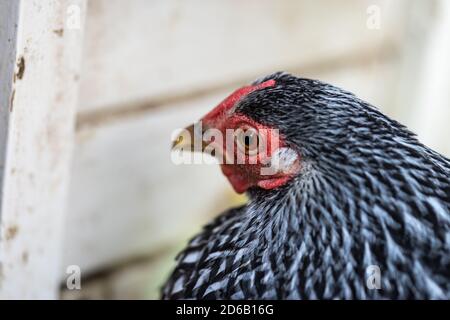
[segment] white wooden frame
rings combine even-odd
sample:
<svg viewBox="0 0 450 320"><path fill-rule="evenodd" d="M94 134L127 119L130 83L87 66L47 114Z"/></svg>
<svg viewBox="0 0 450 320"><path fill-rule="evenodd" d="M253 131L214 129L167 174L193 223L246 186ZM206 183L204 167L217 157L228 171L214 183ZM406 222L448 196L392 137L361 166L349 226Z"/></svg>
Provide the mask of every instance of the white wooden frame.
<svg viewBox="0 0 450 320"><path fill-rule="evenodd" d="M0 299L57 298L59 285L61 245L64 210L69 173L69 163L73 142L79 63L85 6L85 0L1 0L0 5L0 199ZM70 18L74 19L71 25L67 24ZM73 18L70 14L79 15Z"/></svg>

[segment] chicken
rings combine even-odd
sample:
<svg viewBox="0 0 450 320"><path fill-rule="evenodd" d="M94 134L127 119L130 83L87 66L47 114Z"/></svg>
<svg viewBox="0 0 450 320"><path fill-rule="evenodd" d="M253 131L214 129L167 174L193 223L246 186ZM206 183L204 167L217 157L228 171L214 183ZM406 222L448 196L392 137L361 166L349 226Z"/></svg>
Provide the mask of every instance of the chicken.
<svg viewBox="0 0 450 320"><path fill-rule="evenodd" d="M253 133L235 141L236 149L244 147L246 160L256 158L256 164L221 163L221 169L238 193L247 192L249 203L223 213L203 229L177 257L177 266L162 289L163 299L450 299L450 160L422 144L406 127L382 114L379 110L348 92L331 85L279 72L263 78L250 85L237 90L202 119L203 129L214 128L222 132L231 129L260 131L266 129L276 131L275 135L258 136ZM278 147L265 155L249 148L252 140L257 140L257 145L276 143ZM262 174L262 169L272 165L274 158L278 160L271 174ZM191 128L194 138L200 134ZM223 150L222 155L227 155L228 150Z"/></svg>

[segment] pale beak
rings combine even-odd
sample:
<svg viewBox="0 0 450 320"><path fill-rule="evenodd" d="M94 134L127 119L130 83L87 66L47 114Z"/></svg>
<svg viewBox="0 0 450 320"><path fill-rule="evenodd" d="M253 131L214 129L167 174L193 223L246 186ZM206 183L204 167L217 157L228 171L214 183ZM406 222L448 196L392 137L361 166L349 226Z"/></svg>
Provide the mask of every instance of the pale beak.
<svg viewBox="0 0 450 320"><path fill-rule="evenodd" d="M203 139L203 133L201 127L195 124L192 124L181 131L175 138L172 144L172 150L182 149L185 150L189 150L192 152L198 151L199 152L203 152L205 148L208 144Z"/></svg>

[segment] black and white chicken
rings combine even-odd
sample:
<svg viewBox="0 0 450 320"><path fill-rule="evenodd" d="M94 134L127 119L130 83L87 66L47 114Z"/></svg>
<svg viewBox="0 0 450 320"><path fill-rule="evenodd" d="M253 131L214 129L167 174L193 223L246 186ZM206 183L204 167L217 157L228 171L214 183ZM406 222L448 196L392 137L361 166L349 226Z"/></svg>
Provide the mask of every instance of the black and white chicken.
<svg viewBox="0 0 450 320"><path fill-rule="evenodd" d="M450 160L422 144L406 127L382 114L379 110L348 92L323 82L300 78L284 73L275 73L237 90L202 119L203 132L212 127L224 133L228 129L256 132L234 142L236 150L245 150L245 160L256 159L256 163L233 164L223 163L220 168L238 193L247 192L249 199L247 205L225 211L193 238L177 258L177 266L163 288L163 299L450 299ZM277 129L277 148L263 156L250 147L256 138L257 146L274 144L274 136L261 137L256 133L265 129ZM278 161L271 175L262 174L262 169L272 164L274 157ZM378 285L370 283L370 276L379 276ZM379 274L368 274L368 270L375 270Z"/></svg>

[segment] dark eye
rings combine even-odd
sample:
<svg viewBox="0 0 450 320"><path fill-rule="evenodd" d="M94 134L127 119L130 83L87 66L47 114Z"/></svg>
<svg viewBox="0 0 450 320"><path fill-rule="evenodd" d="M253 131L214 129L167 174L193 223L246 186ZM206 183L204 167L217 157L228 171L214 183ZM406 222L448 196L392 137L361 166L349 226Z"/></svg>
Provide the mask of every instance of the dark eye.
<svg viewBox="0 0 450 320"><path fill-rule="evenodd" d="M248 147L252 144L250 143L253 143L254 138L251 136L245 136L244 139L244 141L246 148L250 148Z"/></svg>
<svg viewBox="0 0 450 320"><path fill-rule="evenodd" d="M237 145L240 149L242 151L246 153L247 154L253 154L257 153L259 145L259 137L258 133L255 129L251 128L244 131L240 131L237 135Z"/></svg>

